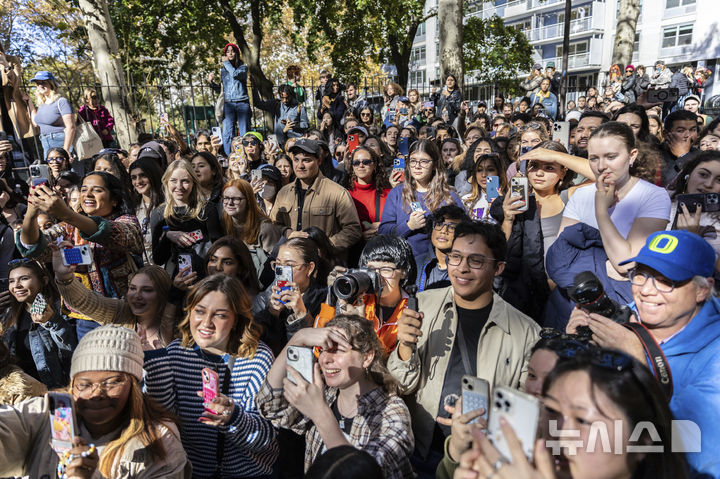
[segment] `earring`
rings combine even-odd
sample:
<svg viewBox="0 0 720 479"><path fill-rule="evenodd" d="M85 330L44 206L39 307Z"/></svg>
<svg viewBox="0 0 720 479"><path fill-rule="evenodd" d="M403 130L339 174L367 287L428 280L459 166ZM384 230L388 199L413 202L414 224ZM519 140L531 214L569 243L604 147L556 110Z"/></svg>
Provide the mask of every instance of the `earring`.
<svg viewBox="0 0 720 479"><path fill-rule="evenodd" d="M688 180L689 178L689 174L688 174L684 176L684 180Z"/></svg>

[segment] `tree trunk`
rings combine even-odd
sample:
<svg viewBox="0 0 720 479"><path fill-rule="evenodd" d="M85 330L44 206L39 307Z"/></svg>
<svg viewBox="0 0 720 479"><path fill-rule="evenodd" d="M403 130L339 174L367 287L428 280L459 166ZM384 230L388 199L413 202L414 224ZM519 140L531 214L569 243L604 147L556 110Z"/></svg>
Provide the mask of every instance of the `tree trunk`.
<svg viewBox="0 0 720 479"><path fill-rule="evenodd" d="M562 51L562 75L560 88L558 92L558 107L556 119L562 118L564 119L566 104L566 97L568 80L569 58L570 29L571 11L571 0L566 0L564 14L563 46Z"/></svg>
<svg viewBox="0 0 720 479"><path fill-rule="evenodd" d="M122 66L118 52L119 50L116 36L109 12L107 0L79 0L79 6L83 16L93 54L93 62L95 73L100 83L104 103L116 121L114 126L119 144L126 148L137 139L137 132L132 117L132 103L125 82Z"/></svg>
<svg viewBox="0 0 720 479"><path fill-rule="evenodd" d="M442 78L446 78L448 74L453 74L456 78L458 83L457 86L461 91L464 83L463 58L463 17L462 0L439 0L438 7L438 16L440 47L440 69Z"/></svg>
<svg viewBox="0 0 720 479"><path fill-rule="evenodd" d="M619 64L623 67L632 63L633 48L637 23L641 8L640 4L642 0L619 0L619 9L617 19L616 34L611 64Z"/></svg>

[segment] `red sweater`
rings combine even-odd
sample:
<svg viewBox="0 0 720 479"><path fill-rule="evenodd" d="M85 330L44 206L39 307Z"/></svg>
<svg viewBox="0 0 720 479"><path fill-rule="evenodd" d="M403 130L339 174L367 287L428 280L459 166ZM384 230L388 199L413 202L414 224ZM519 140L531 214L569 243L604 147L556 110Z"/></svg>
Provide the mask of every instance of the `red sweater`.
<svg viewBox="0 0 720 479"><path fill-rule="evenodd" d="M353 189L349 192L355 204L358 214L361 223L366 222L373 223L381 219L383 208L390 189L385 189L380 196L380 211L377 220L375 216L376 196L376 190L374 185L362 185L355 181Z"/></svg>

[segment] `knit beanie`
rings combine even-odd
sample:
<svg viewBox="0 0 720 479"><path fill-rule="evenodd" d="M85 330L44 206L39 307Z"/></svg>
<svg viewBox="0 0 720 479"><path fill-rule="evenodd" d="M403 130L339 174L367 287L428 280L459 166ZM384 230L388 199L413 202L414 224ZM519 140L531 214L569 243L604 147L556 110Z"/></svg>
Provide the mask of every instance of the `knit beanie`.
<svg viewBox="0 0 720 479"><path fill-rule="evenodd" d="M71 379L78 373L89 371L114 371L127 373L135 376L138 380L142 380L144 355L140 339L136 332L121 326L113 325L104 325L89 332L82 338L73 354L70 373Z"/></svg>

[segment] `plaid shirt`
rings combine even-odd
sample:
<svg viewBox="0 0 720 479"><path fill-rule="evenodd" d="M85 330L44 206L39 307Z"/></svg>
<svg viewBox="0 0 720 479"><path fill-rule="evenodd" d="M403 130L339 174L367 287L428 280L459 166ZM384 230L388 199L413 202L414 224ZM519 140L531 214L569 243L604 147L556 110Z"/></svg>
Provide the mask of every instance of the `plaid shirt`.
<svg viewBox="0 0 720 479"><path fill-rule="evenodd" d="M404 402L396 395L390 395L379 387L358 397L358 411L353 421L348 439L351 444L373 456L383 470L387 479L402 478L413 478L414 474L409 459L414 447L414 439L411 427L409 412ZM315 425L287 402L283 395L283 389L272 389L266 381L256 396L256 400L260 413L276 427L288 429L306 436L305 471L307 471L317 457L325 451L324 443ZM329 406L336 400L338 392L337 388L325 388L325 401Z"/></svg>

